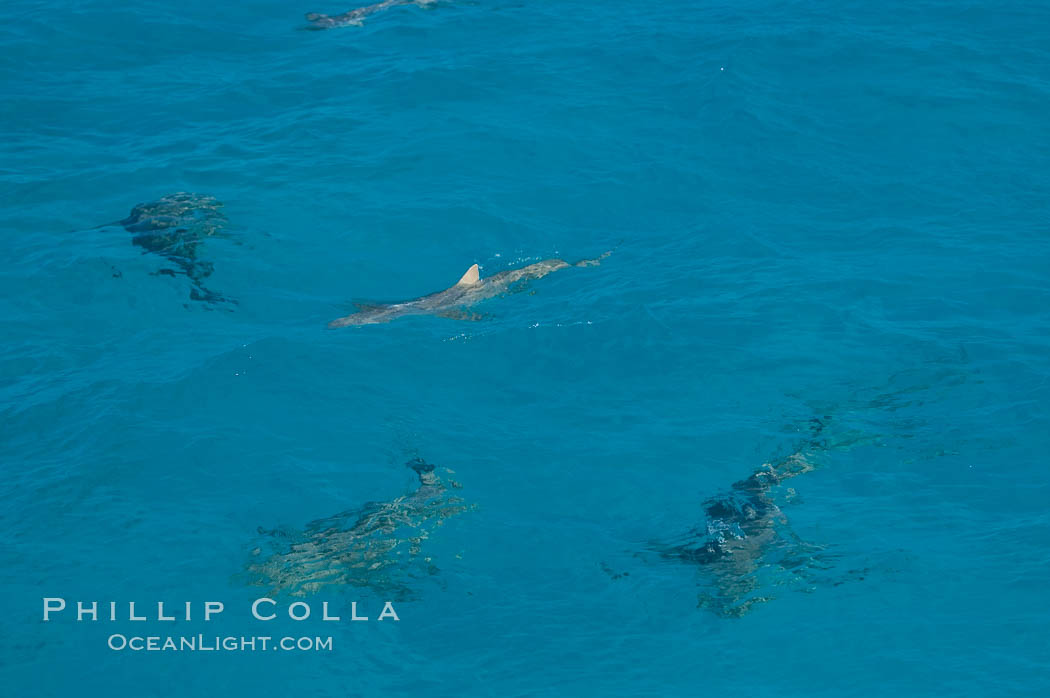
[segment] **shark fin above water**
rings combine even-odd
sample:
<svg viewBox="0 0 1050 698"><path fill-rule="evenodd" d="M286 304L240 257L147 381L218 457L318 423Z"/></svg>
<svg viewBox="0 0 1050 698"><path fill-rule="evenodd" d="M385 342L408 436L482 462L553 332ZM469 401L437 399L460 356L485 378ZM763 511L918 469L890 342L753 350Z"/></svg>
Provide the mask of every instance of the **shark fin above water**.
<svg viewBox="0 0 1050 698"><path fill-rule="evenodd" d="M472 264L455 285L444 290L414 299L372 307L358 303L358 312L329 322L328 327L334 328L382 323L410 315L433 315L461 320L479 320L484 316L468 311L472 306L488 298L521 290L522 285L532 280L541 278L555 271L574 266L595 266L612 252L607 252L597 258L571 264L561 259L547 259L518 268L500 271L481 280L478 264Z"/></svg>
<svg viewBox="0 0 1050 698"><path fill-rule="evenodd" d="M480 279L479 266L475 263L467 270L457 283L456 286L467 285L472 285L478 283Z"/></svg>

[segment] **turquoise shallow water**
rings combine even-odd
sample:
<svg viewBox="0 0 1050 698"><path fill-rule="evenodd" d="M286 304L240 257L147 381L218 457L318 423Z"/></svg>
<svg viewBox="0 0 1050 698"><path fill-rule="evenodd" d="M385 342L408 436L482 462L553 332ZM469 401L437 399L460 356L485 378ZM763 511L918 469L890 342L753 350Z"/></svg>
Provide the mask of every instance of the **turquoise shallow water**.
<svg viewBox="0 0 1050 698"><path fill-rule="evenodd" d="M0 683L10 695L265 695L1040 696L1050 691L1046 582L1050 551L1045 455L1050 445L1050 167L1050 10L1031 3L585 3L453 2L393 8L343 30L304 32L303 13L349 10L311 2L12 3L0 7L0 463L0 581ZM309 522L351 511L337 525L350 528L366 503L400 498L421 553L400 538L383 571L312 593L313 619L257 623L246 610L265 590L251 566L303 543ZM703 502L802 447L816 467L770 493L788 523L751 552L758 571L703 565L659 552L707 533ZM367 327L324 329L360 299L405 300L449 287L475 261L485 276L547 258L583 259L614 250L598 267L565 269L477 306L478 323L419 316ZM229 223L194 253L214 268L205 283L229 302L191 301L192 281L117 224L133 206L184 190L217 198ZM333 652L116 652L105 647L111 633L333 636ZM223 600L227 610L213 622L41 622L41 597L141 603ZM411 508L418 478L404 464L416 456L434 465L462 506ZM742 597L771 597L740 617L697 606L720 576L757 585ZM373 617L392 595L401 621L346 623L353 599ZM317 621L322 600L343 611L340 624Z"/></svg>

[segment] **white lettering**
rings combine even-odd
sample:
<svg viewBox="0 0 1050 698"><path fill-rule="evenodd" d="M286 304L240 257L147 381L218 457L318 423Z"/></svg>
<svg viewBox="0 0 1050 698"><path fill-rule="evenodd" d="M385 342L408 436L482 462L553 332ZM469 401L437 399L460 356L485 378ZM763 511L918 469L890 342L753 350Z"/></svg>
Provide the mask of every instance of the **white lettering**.
<svg viewBox="0 0 1050 698"><path fill-rule="evenodd" d="M328 602L326 601L322 603L323 621L339 621L341 617L337 616L330 616L329 613Z"/></svg>
<svg viewBox="0 0 1050 698"><path fill-rule="evenodd" d="M380 621L388 617L392 618L396 621L400 620L393 607L391 602L387 601L378 619Z"/></svg>
<svg viewBox="0 0 1050 698"><path fill-rule="evenodd" d="M84 603L78 600L77 605L77 622L81 621L84 615L90 614L92 622L97 620L97 602L91 602L90 608L85 607Z"/></svg>
<svg viewBox="0 0 1050 698"><path fill-rule="evenodd" d="M224 604L221 602L209 601L205 602L204 619L207 623L211 618L211 615L221 613L224 609Z"/></svg>
<svg viewBox="0 0 1050 698"><path fill-rule="evenodd" d="M66 606L66 601L62 598L43 598L44 606L44 612L43 621L46 622L50 620L49 616L51 611L62 611ZM53 605L53 602L58 602L59 605Z"/></svg>
<svg viewBox="0 0 1050 698"><path fill-rule="evenodd" d="M298 601L291 604L288 609L288 614L291 619L298 621L302 621L309 617L311 610L308 604L302 601ZM296 616L295 611L296 607L301 607L305 610L302 616Z"/></svg>
<svg viewBox="0 0 1050 698"><path fill-rule="evenodd" d="M266 617L259 615L258 608L261 603L268 603L275 606L277 602L272 599L263 597L256 600L252 605L252 614L257 620L267 621L276 618L276 612Z"/></svg>

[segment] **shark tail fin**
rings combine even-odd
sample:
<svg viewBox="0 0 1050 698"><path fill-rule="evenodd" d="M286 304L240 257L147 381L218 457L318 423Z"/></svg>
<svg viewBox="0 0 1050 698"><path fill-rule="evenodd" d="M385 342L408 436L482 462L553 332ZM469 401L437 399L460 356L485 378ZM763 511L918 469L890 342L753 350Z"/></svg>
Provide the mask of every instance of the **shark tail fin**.
<svg viewBox="0 0 1050 698"><path fill-rule="evenodd" d="M419 474L431 472L435 469L435 466L427 462L420 457L415 457L406 463L407 466Z"/></svg>
<svg viewBox="0 0 1050 698"><path fill-rule="evenodd" d="M573 265L577 267L599 266L600 262L610 256L614 250L609 250L594 258L581 260Z"/></svg>
<svg viewBox="0 0 1050 698"><path fill-rule="evenodd" d="M426 484L426 475L433 472L435 470L435 466L424 461L421 457L416 457L405 464L418 474L421 484Z"/></svg>
<svg viewBox="0 0 1050 698"><path fill-rule="evenodd" d="M472 285L478 283L480 279L479 266L475 263L468 269L457 283L456 285Z"/></svg>

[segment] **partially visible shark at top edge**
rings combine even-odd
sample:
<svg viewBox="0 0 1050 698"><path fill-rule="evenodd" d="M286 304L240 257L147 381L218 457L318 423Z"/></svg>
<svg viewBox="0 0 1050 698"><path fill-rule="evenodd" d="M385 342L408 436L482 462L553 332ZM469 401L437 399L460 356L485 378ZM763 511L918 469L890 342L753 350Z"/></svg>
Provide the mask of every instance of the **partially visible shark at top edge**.
<svg viewBox="0 0 1050 698"><path fill-rule="evenodd" d="M374 4L350 10L338 15L329 15L318 13L309 13L304 17L311 24L307 29L320 30L348 26L362 26L366 17L395 6L414 4L423 7L434 4L437 0L382 0Z"/></svg>
<svg viewBox="0 0 1050 698"><path fill-rule="evenodd" d="M328 323L328 328L335 328L388 322L399 317L428 314L455 319L477 319L477 317L463 310L483 300L512 290L513 285L542 277L563 268L596 266L612 252L608 251L593 259L587 259L571 264L561 259L547 259L521 268L502 271L481 279L478 264L472 265L457 283L448 289L408 301L378 305L358 304L359 311Z"/></svg>

